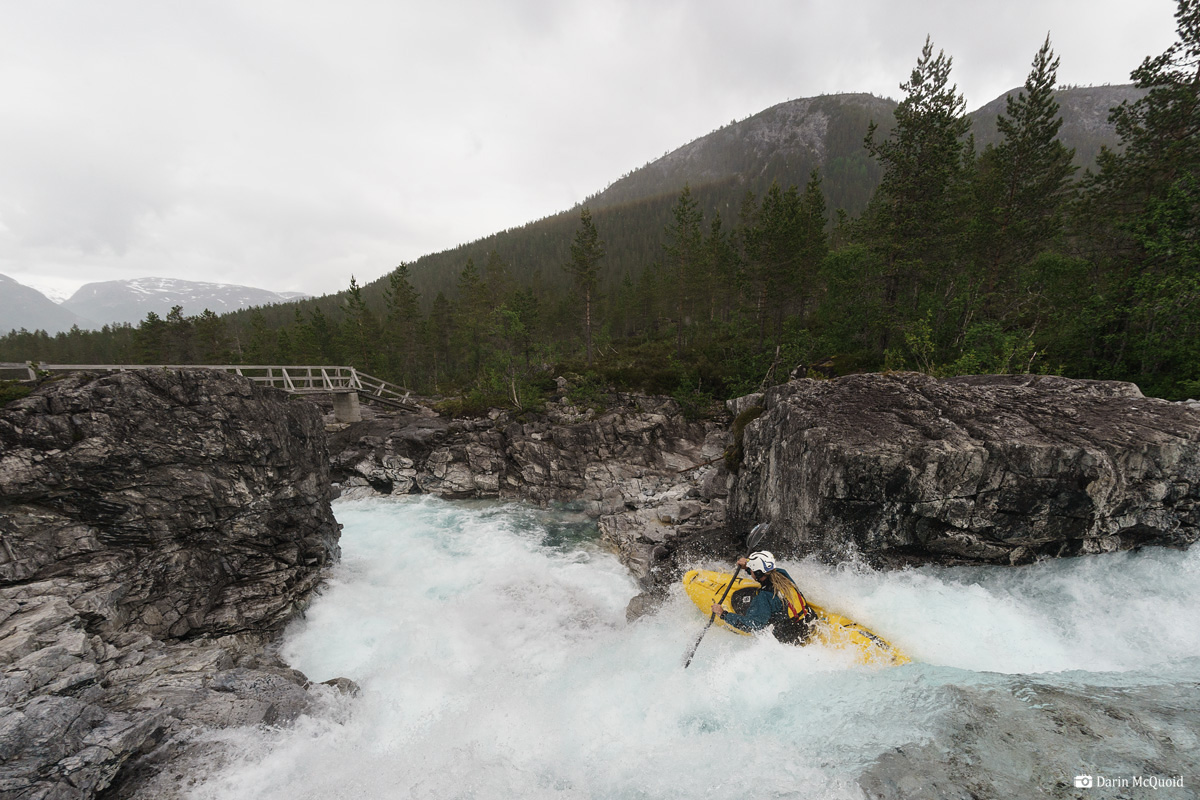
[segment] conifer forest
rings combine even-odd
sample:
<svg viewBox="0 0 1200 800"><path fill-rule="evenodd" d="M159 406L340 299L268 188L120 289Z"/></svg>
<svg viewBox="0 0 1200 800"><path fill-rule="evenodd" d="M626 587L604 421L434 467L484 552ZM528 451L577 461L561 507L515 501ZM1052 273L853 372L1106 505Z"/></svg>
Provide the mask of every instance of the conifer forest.
<svg viewBox="0 0 1200 800"><path fill-rule="evenodd" d="M1136 382L1145 394L1172 399L1200 396L1200 0L1179 0L1176 41L1164 53L1149 56L1130 75L1140 94L1109 112L1119 140L1084 167L1060 137L1062 119L1055 95L1059 62L1049 38L1034 55L1025 85L1010 94L987 145L979 145L952 76L952 58L927 40L888 118L841 118L827 133L825 159L801 166L807 178L790 184L769 168L738 180L698 181L624 199L611 192L564 213L396 268L382 279L329 296L222 315L149 314L141 323L50 335L22 330L0 337L0 360L77 363L350 365L428 396L445 397L451 410L469 414L494 406L532 409L553 392L557 375L571 375L580 403L611 388L673 395L688 414L703 415L718 402L799 376L824 377L874 370L916 370L938 376L983 373L1033 373Z"/></svg>

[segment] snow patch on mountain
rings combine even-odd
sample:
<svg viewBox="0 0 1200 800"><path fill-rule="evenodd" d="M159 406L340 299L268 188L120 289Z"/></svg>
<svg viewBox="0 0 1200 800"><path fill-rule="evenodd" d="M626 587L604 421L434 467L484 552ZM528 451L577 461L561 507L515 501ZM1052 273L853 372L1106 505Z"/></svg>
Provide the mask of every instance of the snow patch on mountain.
<svg viewBox="0 0 1200 800"><path fill-rule="evenodd" d="M0 335L13 330L44 331L51 334L67 331L77 325L81 328L95 327L91 322L57 304L35 288L4 275L0 275Z"/></svg>
<svg viewBox="0 0 1200 800"><path fill-rule="evenodd" d="M79 288L63 305L81 316L110 323L139 324L150 312L164 318L176 306L182 307L185 316L199 315L206 310L222 314L253 306L263 306L290 302L308 295L291 292L285 294L252 287L160 277L145 277L126 280L89 283Z"/></svg>

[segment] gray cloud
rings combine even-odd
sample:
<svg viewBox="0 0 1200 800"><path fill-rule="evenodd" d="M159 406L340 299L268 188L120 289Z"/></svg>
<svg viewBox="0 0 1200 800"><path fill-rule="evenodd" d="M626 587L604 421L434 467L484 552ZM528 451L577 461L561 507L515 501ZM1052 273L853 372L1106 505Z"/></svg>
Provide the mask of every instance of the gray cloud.
<svg viewBox="0 0 1200 800"><path fill-rule="evenodd" d="M927 34L955 60L954 78L973 109L1022 82L1034 53L1048 31L1062 60L1060 80L1069 83L1122 83L1144 56L1160 52L1174 39L1173 3L1161 0L1138 3L1021 0L1000 4L868 1L836 5L812 0L612 2L350 2L324 6L251 0L194 4L76 4L50 0L6 9L6 47L0 50L0 271L27 282L68 283L151 275L243 283L274 289L323 293L381 275L397 263L568 208L623 174L708 131L787 99L839 91L868 91L896 98Z"/></svg>

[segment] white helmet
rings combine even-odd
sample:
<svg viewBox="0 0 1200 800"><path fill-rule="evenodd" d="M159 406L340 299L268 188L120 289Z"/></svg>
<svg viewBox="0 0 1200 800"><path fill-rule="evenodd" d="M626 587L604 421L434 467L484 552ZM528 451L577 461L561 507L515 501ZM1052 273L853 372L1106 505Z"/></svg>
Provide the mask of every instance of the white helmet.
<svg viewBox="0 0 1200 800"><path fill-rule="evenodd" d="M767 551L756 551L748 556L747 567L752 574L765 573L769 573L775 569L775 558L771 552Z"/></svg>

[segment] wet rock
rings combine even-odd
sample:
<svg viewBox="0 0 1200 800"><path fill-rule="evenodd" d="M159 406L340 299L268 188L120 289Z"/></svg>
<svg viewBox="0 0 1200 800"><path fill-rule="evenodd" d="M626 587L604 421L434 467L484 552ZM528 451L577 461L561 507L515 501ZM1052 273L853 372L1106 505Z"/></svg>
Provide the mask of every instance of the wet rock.
<svg viewBox="0 0 1200 800"><path fill-rule="evenodd" d="M929 800L946 798L1013 797L1080 797L1189 796L1176 790L1132 789L1133 776L1191 780L1200 770L1199 747L1200 714L1194 705L1196 686L1191 683L1129 688L1053 686L1019 678L1003 689L946 688L946 711L931 741L914 742L884 754L860 775L859 784L870 800ZM1080 774L1129 780L1130 786L1076 791L1073 778Z"/></svg>
<svg viewBox="0 0 1200 800"><path fill-rule="evenodd" d="M285 668L267 669L251 669L239 667L218 672L207 682L205 699L191 712L191 718L209 727L222 728L262 724L277 725L292 721L311 707L311 699L305 689L307 681L303 674Z"/></svg>
<svg viewBox="0 0 1200 800"><path fill-rule="evenodd" d="M327 685L332 687L342 694L353 696L357 696L361 693L361 689L356 682L348 678L342 677L332 679L321 682L323 685Z"/></svg>
<svg viewBox="0 0 1200 800"><path fill-rule="evenodd" d="M632 598L626 606L626 618L628 622L633 622L640 618L654 613L662 606L667 597L666 592L643 591Z"/></svg>
<svg viewBox="0 0 1200 800"><path fill-rule="evenodd" d="M168 764L185 750L185 736L192 728L281 723L308 708L307 681L262 648L302 606L338 553L339 528L330 509L329 469L323 422L316 407L232 375L189 369L68 376L0 410L0 742L0 793L5 797L88 797L134 791L145 764Z"/></svg>
<svg viewBox="0 0 1200 800"><path fill-rule="evenodd" d="M129 757L154 739L164 726L164 715L115 712L73 697L39 695L17 708L8 708L0 718L0 791L4 797L91 797L108 786Z"/></svg>
<svg viewBox="0 0 1200 800"><path fill-rule="evenodd" d="M1104 552L1151 544L1186 547L1200 536L1200 414L1182 404L1144 398L1133 384L1028 376L976 376L939 380L913 373L850 376L831 381L801 380L771 389L761 399L766 412L744 426L743 457L730 497L731 522L745 527L756 521L771 521L778 549L841 558L850 547L885 565L913 561L1021 563L1040 557Z"/></svg>

